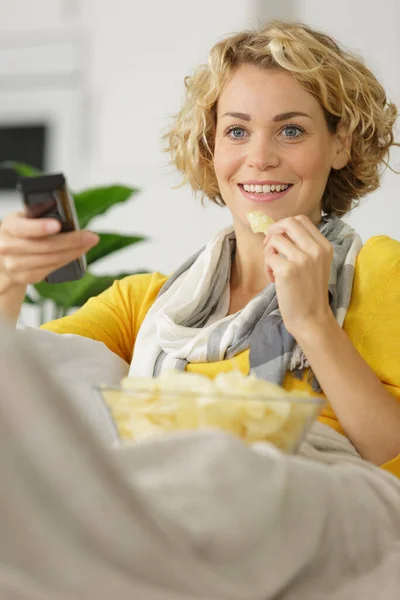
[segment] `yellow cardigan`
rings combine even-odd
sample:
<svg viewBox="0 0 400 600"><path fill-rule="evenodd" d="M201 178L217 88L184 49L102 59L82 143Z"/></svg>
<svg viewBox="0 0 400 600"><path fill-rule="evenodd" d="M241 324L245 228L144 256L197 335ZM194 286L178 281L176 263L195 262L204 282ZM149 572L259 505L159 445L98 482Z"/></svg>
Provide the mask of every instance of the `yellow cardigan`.
<svg viewBox="0 0 400 600"><path fill-rule="evenodd" d="M357 350L377 375L386 388L400 401L400 243L386 236L377 236L367 241L357 259L351 302L344 324L344 329ZM84 336L102 342L112 351L130 363L138 330L167 277L157 273L130 276L116 282L107 290L98 296L91 299L73 315L45 324L42 328L62 334L70 333ZM245 374L249 373L249 351L245 350L231 359L213 363L188 363L187 370L213 377L220 372L238 369ZM314 396L324 396L314 392L306 380L306 373L303 380L296 379L288 372L283 383L284 389L305 391ZM320 415L319 420L340 432L344 433L331 407L327 406ZM400 477L400 455L381 467Z"/></svg>

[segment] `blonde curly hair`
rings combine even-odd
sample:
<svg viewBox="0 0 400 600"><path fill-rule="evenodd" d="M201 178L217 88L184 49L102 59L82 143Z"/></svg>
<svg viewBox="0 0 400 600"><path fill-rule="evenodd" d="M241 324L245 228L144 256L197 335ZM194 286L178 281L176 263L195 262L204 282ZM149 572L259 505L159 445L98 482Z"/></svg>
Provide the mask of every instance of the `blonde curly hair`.
<svg viewBox="0 0 400 600"><path fill-rule="evenodd" d="M194 191L220 205L225 205L219 189L213 166L214 134L216 125L216 107L221 92L239 65L248 64L267 69L276 68L290 72L298 83L318 100L324 112L329 131L333 133L341 127L353 134L349 160L346 166L339 170L331 170L322 200L322 211L342 216L357 205L361 197L375 190L380 185L381 165L386 165L390 147L395 145L393 127L398 114L396 105L387 101L384 89L364 63L362 59L340 47L332 38L301 23L275 20L258 30L241 32L230 36L217 43L211 50L207 64L201 65L192 76L185 78L186 98L183 107L175 117L172 127L164 136L174 164L183 175L182 185L188 182Z"/></svg>

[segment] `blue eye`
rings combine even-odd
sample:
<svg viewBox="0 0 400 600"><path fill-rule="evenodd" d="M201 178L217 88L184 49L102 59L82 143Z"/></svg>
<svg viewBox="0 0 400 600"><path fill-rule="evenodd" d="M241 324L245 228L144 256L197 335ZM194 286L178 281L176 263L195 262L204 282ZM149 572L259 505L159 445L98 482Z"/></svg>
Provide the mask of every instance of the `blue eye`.
<svg viewBox="0 0 400 600"><path fill-rule="evenodd" d="M286 134L284 137L290 138L292 139L300 137L304 132L304 130L302 127L295 125L286 125L282 130L282 132L286 132Z"/></svg>
<svg viewBox="0 0 400 600"><path fill-rule="evenodd" d="M241 127L235 126L228 129L227 134L230 137L234 139L241 139L246 135L246 131Z"/></svg>

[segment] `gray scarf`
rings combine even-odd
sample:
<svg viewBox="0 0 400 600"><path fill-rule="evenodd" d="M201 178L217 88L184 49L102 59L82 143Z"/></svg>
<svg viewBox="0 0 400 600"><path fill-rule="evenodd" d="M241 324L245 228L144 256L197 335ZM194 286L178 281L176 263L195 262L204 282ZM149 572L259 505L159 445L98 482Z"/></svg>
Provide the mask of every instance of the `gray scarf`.
<svg viewBox="0 0 400 600"><path fill-rule="evenodd" d="M235 233L229 232L223 236L212 272L202 281L203 272L208 269L204 256L211 243L186 261L168 280L161 289L155 303L145 319L137 340L130 375L158 375L163 371L171 368L184 370L188 362L213 362L231 358L245 349L250 349L250 372L261 378L281 385L288 370L301 379L309 365L305 356L293 337L286 329L280 312L274 283L270 284L241 311L226 318L227 305L225 301L225 313L221 313L221 302L228 292L232 261L236 245ZM335 216L324 216L317 229L332 243L334 251L329 280L329 297L331 309L341 327L350 303L356 258L362 246L361 239L351 227ZM322 391L311 370L309 376L314 390ZM206 336L200 337L214 315L214 322ZM188 309L192 297L198 297L193 310ZM197 278L193 276L201 261L202 265ZM192 281L189 289L187 281Z"/></svg>

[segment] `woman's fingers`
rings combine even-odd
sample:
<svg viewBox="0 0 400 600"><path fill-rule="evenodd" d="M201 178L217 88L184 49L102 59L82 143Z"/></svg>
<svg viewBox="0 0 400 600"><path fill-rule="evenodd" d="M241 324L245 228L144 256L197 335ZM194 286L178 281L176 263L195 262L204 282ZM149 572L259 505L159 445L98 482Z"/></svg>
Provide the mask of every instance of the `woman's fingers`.
<svg viewBox="0 0 400 600"><path fill-rule="evenodd" d="M288 271L288 260L284 258L271 249L268 253L265 263L265 271L268 277L271 282L275 283L277 275L279 277L283 274L287 275Z"/></svg>
<svg viewBox="0 0 400 600"><path fill-rule="evenodd" d="M0 237L0 256L9 255L11 256L29 254L49 254L82 248L86 248L96 244L98 240L98 236L90 231L76 231L74 232L69 232L37 238L20 238L5 234Z"/></svg>
<svg viewBox="0 0 400 600"><path fill-rule="evenodd" d="M322 234L314 224L307 216L303 215L299 215L294 217L295 221L301 225L308 232L310 236L314 240L318 247L323 249L326 252L331 255L333 255L333 247L329 240Z"/></svg>
<svg viewBox="0 0 400 600"><path fill-rule="evenodd" d="M60 224L53 219L29 219L20 213L15 213L6 217L0 225L0 272L10 283L24 284L35 283L44 279L49 274L76 259L98 243L99 237L94 233L87 231L77 231L62 233L57 233L60 229ZM56 225L51 234L48 225L52 223Z"/></svg>
<svg viewBox="0 0 400 600"><path fill-rule="evenodd" d="M18 238L30 238L35 239L45 237L55 233L59 232L61 228L61 224L55 219L42 218L38 219L27 218L23 213L13 213L4 217L1 227L3 233Z"/></svg>
<svg viewBox="0 0 400 600"><path fill-rule="evenodd" d="M272 249L275 251L274 254L279 254L283 255L286 259L292 261L297 262L304 257L304 253L289 239L282 234L280 235L273 235L270 239L267 249L267 252Z"/></svg>
<svg viewBox="0 0 400 600"><path fill-rule="evenodd" d="M8 256L3 258L2 262L3 268L7 273L12 282L22 284L35 283L42 280L50 273L60 268L81 256L82 252L75 249L48 256L42 254L26 256Z"/></svg>
<svg viewBox="0 0 400 600"><path fill-rule="evenodd" d="M9 271L14 270L25 270L27 271L32 268L43 268L47 266L51 268L61 264L66 264L82 255L82 251L75 249L49 255L37 254L33 254L29 256L8 256L3 259L3 264Z"/></svg>
<svg viewBox="0 0 400 600"><path fill-rule="evenodd" d="M263 243L267 245L272 237L284 234L298 246L300 250L305 251L310 247L310 244L315 245L315 240L301 222L294 217L288 218L280 221L275 225L271 226Z"/></svg>
<svg viewBox="0 0 400 600"><path fill-rule="evenodd" d="M300 215L295 217L291 217L281 220L270 228L263 243L267 246L274 235L279 234L284 235L288 238L304 253L314 258L318 258L326 252L330 255L333 251L331 244L319 231L309 218L303 215Z"/></svg>

